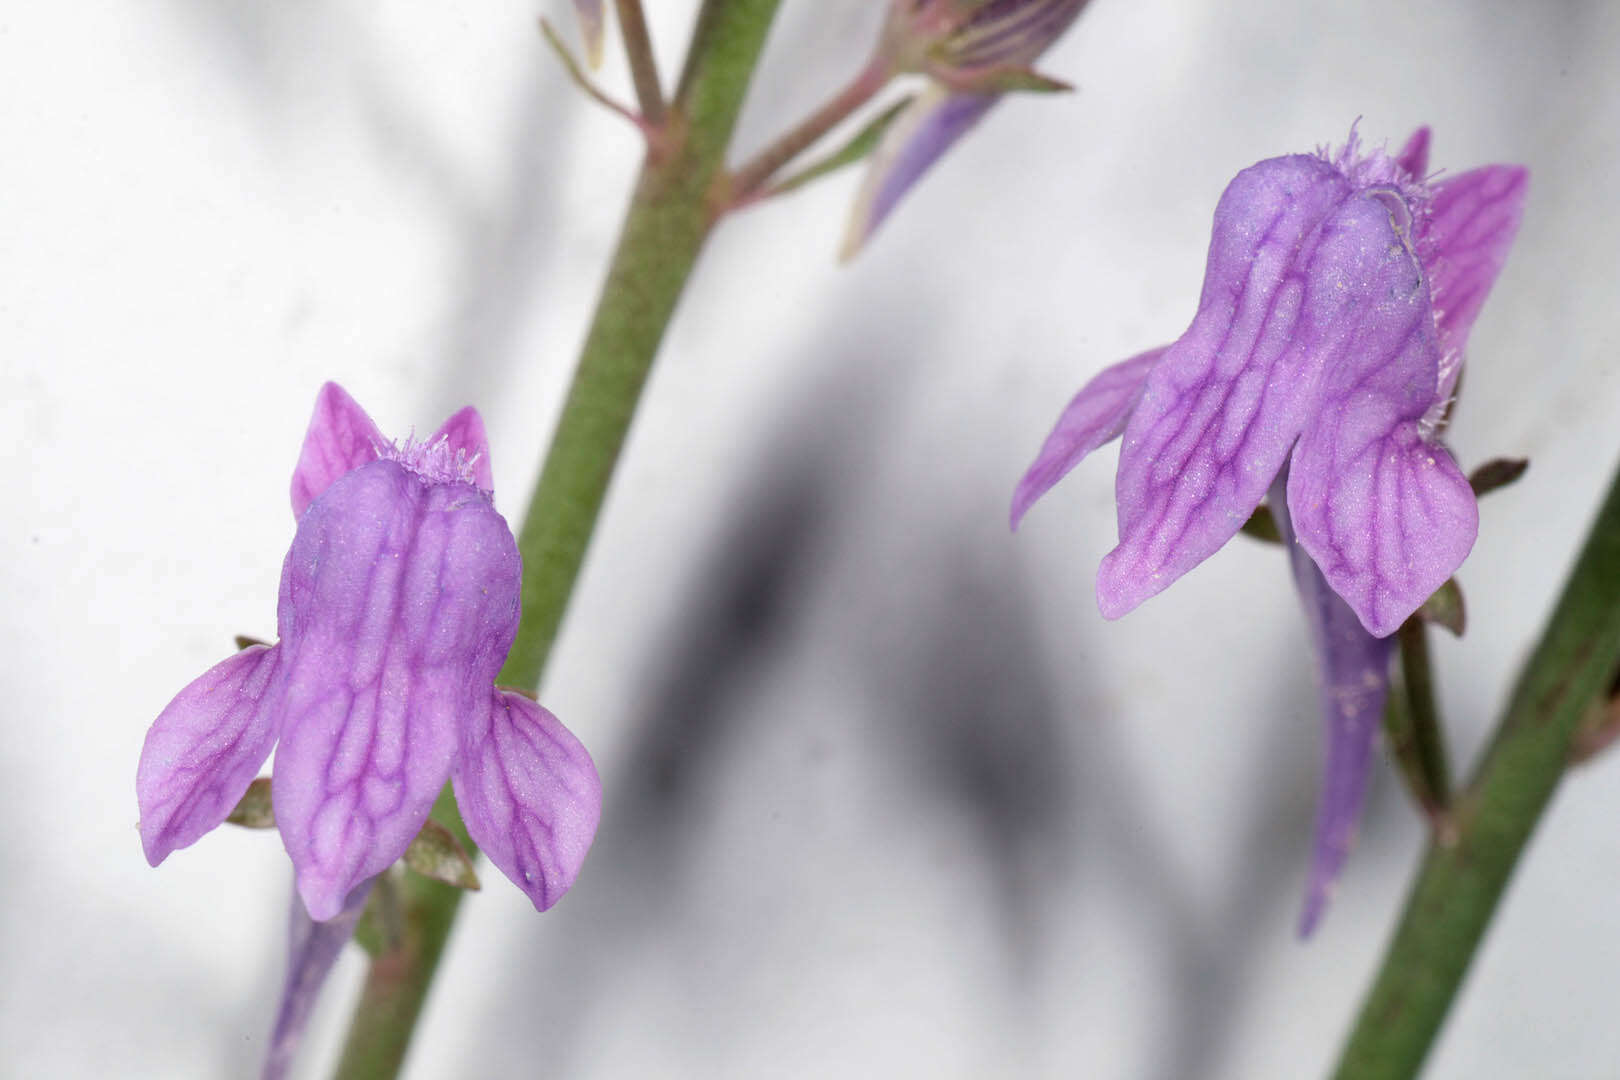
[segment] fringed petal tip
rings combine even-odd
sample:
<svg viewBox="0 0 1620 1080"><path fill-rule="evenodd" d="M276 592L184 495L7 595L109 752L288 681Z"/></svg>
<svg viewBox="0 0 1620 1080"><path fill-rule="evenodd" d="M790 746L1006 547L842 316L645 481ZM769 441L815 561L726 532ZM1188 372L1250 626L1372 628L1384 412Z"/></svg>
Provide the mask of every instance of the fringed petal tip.
<svg viewBox="0 0 1620 1080"><path fill-rule="evenodd" d="M364 409L338 383L329 381L321 388L291 482L291 500L295 517L301 517L308 506L339 478L351 470L378 458L383 450L393 445L379 430Z"/></svg>
<svg viewBox="0 0 1620 1080"><path fill-rule="evenodd" d="M840 253L842 261L855 257L902 198L950 146L974 126L1000 98L993 94L955 93L938 84L931 84L888 126L868 168L849 221Z"/></svg>
<svg viewBox="0 0 1620 1080"><path fill-rule="evenodd" d="M278 648L260 645L247 648L217 665L183 689L161 713L147 734L137 771L137 794L143 850L150 865L157 866L173 851L188 846L224 821L251 783L275 743L279 726L275 699L280 656Z"/></svg>
<svg viewBox="0 0 1620 1080"><path fill-rule="evenodd" d="M1015 531L1032 505L1091 452L1120 435L1140 397L1146 377L1168 346L1137 355L1106 369L1085 385L1065 408L1037 456L1016 487L1009 516L1010 528Z"/></svg>
<svg viewBox="0 0 1620 1080"><path fill-rule="evenodd" d="M448 418L427 442L431 445L443 440L453 455L470 466L476 486L487 493L493 493L493 474L488 440L484 424L478 411L473 406L466 406Z"/></svg>
<svg viewBox="0 0 1620 1080"><path fill-rule="evenodd" d="M602 787L594 765L583 745L549 712L521 694L497 690L484 722L467 727L460 759L452 777L457 802L470 835L491 861L529 897L538 911L553 906L577 879L601 817Z"/></svg>

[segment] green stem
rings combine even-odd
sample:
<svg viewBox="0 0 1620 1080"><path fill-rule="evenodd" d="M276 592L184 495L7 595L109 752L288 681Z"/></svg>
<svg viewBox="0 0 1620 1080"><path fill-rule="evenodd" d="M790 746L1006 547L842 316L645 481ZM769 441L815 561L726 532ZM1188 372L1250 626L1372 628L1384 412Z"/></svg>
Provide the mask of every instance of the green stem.
<svg viewBox="0 0 1620 1080"><path fill-rule="evenodd" d="M1437 828L1444 828L1449 843L1450 825L1447 809L1451 801L1450 778L1441 722L1435 697L1426 621L1417 614L1404 622L1397 632L1402 677L1392 680L1385 716L1385 731L1393 755L1399 764L1415 799Z"/></svg>
<svg viewBox="0 0 1620 1080"><path fill-rule="evenodd" d="M810 115L770 144L737 170L731 184L730 199L734 206L744 204L757 194L776 172L861 108L890 82L892 74L889 58L881 52L875 54L854 78Z"/></svg>
<svg viewBox="0 0 1620 1080"><path fill-rule="evenodd" d="M517 542L524 559L522 620L500 682L523 687L537 686L564 615L610 481L654 357L679 298L715 220L715 193L723 180L725 154L747 88L779 0L706 0L698 19L686 65L668 123L668 136L645 159L575 376ZM371 965L337 1072L338 1080L384 1080L398 1075L459 904L461 891L409 874L403 897L404 939L399 949L382 953ZM435 813L462 841L471 845L446 796Z"/></svg>
<svg viewBox="0 0 1620 1080"><path fill-rule="evenodd" d="M1361 1010L1335 1074L1341 1080L1391 1080L1416 1076L1453 1000L1524 847L1564 773L1577 727L1620 663L1620 477L1617 473L1537 648L1523 669L1499 728L1468 788L1453 803L1455 841L1445 846L1431 842L1379 974Z"/></svg>
<svg viewBox="0 0 1620 1080"><path fill-rule="evenodd" d="M657 66L640 0L616 0L616 7L629 65L642 116L648 124L660 129L665 121L665 108Z"/></svg>

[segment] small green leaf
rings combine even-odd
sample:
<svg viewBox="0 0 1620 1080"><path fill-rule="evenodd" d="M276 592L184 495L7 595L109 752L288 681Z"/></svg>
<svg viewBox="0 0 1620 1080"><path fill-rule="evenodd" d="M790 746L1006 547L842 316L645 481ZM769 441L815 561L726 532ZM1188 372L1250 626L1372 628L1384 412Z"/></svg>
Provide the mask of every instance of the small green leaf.
<svg viewBox="0 0 1620 1080"><path fill-rule="evenodd" d="M245 794L225 820L229 824L258 829L273 828L275 824L271 800L271 777L260 777L251 782Z"/></svg>
<svg viewBox="0 0 1620 1080"><path fill-rule="evenodd" d="M1418 611L1419 616L1448 630L1453 636L1462 637L1466 628L1466 608L1462 592L1456 580L1452 578L1448 580L1425 601Z"/></svg>
<svg viewBox="0 0 1620 1080"><path fill-rule="evenodd" d="M1529 465L1528 459L1516 458L1498 458L1488 461L1474 470L1469 477L1469 483L1477 497L1514 483L1523 476Z"/></svg>
<svg viewBox="0 0 1620 1080"><path fill-rule="evenodd" d="M239 650L244 650L251 647L261 645L268 645L269 643L253 637L244 635L236 635L234 639L236 646Z"/></svg>
<svg viewBox="0 0 1620 1080"><path fill-rule="evenodd" d="M1264 542L1281 544L1282 537L1271 511L1266 505L1260 504L1254 511L1240 530L1244 534Z"/></svg>
<svg viewBox="0 0 1620 1080"><path fill-rule="evenodd" d="M453 887L476 891L481 888L470 857L462 846L446 828L430 819L404 853L404 863L410 870Z"/></svg>
<svg viewBox="0 0 1620 1080"><path fill-rule="evenodd" d="M894 120L915 98L908 96L882 112L860 130L841 148L780 182L771 185L762 197L768 198L790 192L845 167L859 162L870 154Z"/></svg>

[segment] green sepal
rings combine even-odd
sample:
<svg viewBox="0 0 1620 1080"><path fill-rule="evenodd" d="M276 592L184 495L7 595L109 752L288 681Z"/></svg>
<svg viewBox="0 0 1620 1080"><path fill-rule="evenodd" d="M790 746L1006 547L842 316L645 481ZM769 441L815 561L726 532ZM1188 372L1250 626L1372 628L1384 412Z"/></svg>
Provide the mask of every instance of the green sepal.
<svg viewBox="0 0 1620 1080"><path fill-rule="evenodd" d="M1268 506L1262 503L1256 508L1240 530L1243 534L1264 542L1282 544L1282 538L1274 517Z"/></svg>
<svg viewBox="0 0 1620 1080"><path fill-rule="evenodd" d="M1426 621L1441 626L1457 637L1463 636L1466 628L1466 607L1462 591L1455 578L1450 578L1418 608L1417 614Z"/></svg>
<svg viewBox="0 0 1620 1080"><path fill-rule="evenodd" d="M245 635L235 635L234 640L238 651L261 645L268 645L269 643L260 639Z"/></svg>
<svg viewBox="0 0 1620 1080"><path fill-rule="evenodd" d="M271 799L271 777L259 777L251 782L246 792L225 820L228 823L248 828L261 829L274 828L275 824Z"/></svg>
<svg viewBox="0 0 1620 1080"><path fill-rule="evenodd" d="M470 856L452 833L437 822L428 819L421 831L406 850L403 859L405 865L416 873L455 888L476 891L481 888Z"/></svg>
<svg viewBox="0 0 1620 1080"><path fill-rule="evenodd" d="M1529 465L1529 460L1521 458L1495 458L1486 462L1472 471L1468 479L1476 498L1495 490L1512 484L1523 476Z"/></svg>
<svg viewBox="0 0 1620 1080"><path fill-rule="evenodd" d="M356 925L353 940L374 959L384 953L398 950L404 938L404 925L399 893L397 868L391 868L376 878L366 906Z"/></svg>
<svg viewBox="0 0 1620 1080"><path fill-rule="evenodd" d="M950 68L948 60L933 74L948 87L955 92L994 95L1013 93L1034 93L1047 94L1072 92L1075 88L1072 84L1041 73L1025 65L1000 65L986 68L972 69Z"/></svg>

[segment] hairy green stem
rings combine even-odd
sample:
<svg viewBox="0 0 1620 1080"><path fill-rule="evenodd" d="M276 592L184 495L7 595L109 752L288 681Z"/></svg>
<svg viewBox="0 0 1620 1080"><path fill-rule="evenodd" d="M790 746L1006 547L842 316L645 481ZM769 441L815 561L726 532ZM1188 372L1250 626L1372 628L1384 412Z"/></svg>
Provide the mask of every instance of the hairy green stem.
<svg viewBox="0 0 1620 1080"><path fill-rule="evenodd" d="M517 543L524 559L522 618L501 682L522 687L537 687L564 615L640 395L665 330L715 220L715 192L724 175L725 154L746 91L779 0L706 0L700 13L682 79L666 123L667 134L645 158L589 334ZM403 891L403 942L373 960L336 1074L339 1080L384 1080L398 1075L461 899L460 891L411 874ZM465 843L471 843L446 796L435 813Z"/></svg>
<svg viewBox="0 0 1620 1080"><path fill-rule="evenodd" d="M1500 725L1471 782L1452 805L1454 837L1445 845L1431 842L1378 975L1349 1038L1335 1075L1342 1080L1394 1080L1416 1076L1445 1018L1522 851L1564 773L1577 727L1620 663L1620 477L1617 473L1540 641L1522 671Z"/></svg>

